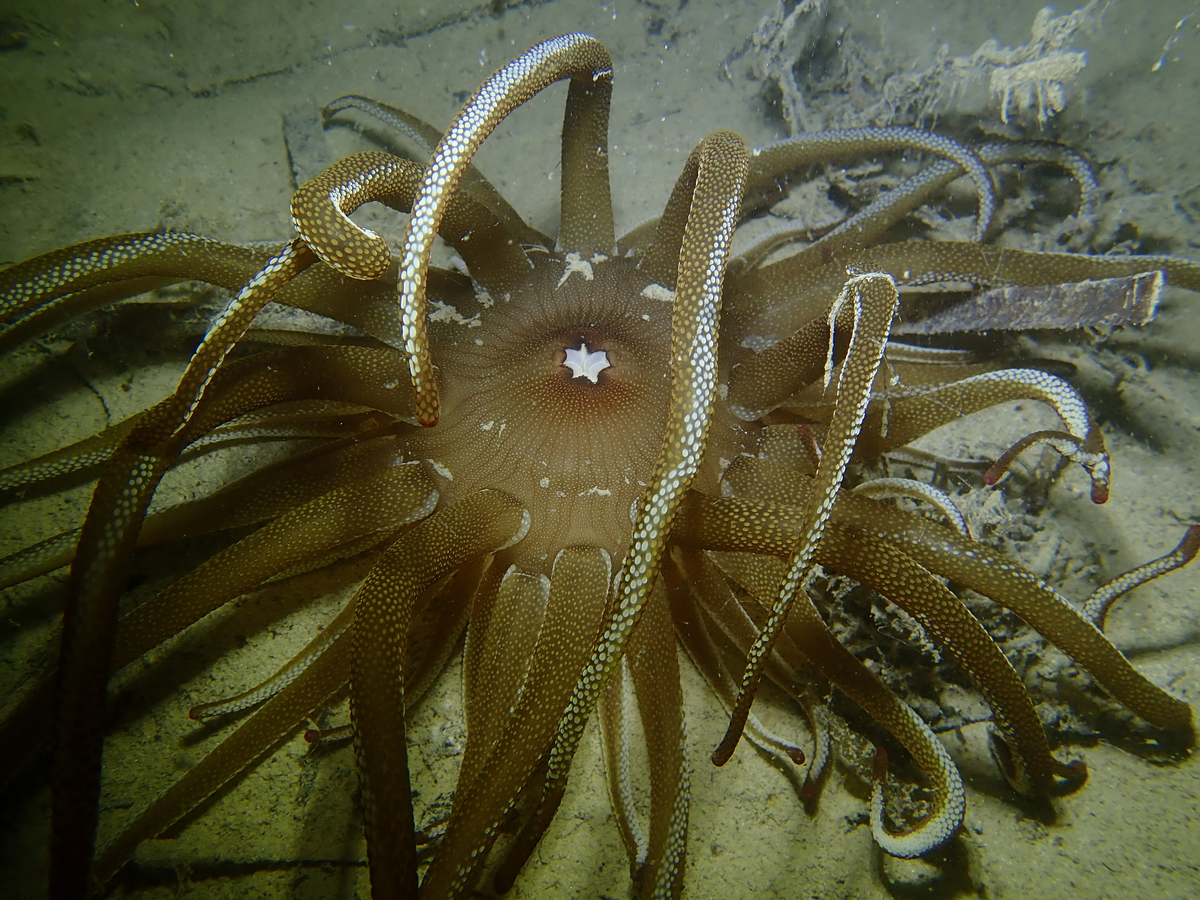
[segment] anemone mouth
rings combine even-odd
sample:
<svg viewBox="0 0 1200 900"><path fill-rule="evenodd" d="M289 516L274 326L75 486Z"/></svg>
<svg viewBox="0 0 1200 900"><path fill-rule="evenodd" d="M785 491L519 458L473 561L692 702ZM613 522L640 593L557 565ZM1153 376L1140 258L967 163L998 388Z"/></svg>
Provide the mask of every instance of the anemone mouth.
<svg viewBox="0 0 1200 900"><path fill-rule="evenodd" d="M563 358L561 364L570 371L572 379L583 379L593 384L598 384L603 371L611 367L606 351L600 349L589 350L586 341L581 337L579 348L575 348L568 345L563 351Z"/></svg>

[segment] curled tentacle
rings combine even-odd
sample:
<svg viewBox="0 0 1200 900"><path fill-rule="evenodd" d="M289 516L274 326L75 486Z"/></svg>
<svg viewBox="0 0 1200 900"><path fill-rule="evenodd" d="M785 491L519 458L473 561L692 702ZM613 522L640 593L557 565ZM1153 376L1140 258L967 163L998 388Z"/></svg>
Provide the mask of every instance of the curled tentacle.
<svg viewBox="0 0 1200 900"><path fill-rule="evenodd" d="M829 313L830 328L842 302L853 305L854 323L846 358L837 383L836 402L831 423L826 435L826 447L815 476L815 487L805 511L805 522L792 555L791 569L781 586L769 621L749 653L737 704L725 737L713 754L713 762L719 766L728 761L736 746L750 709L765 659L797 596L804 593L803 582L809 575L813 558L832 510L835 498L858 437L898 302L898 294L894 281L884 274L855 274L848 279L841 300ZM807 608L812 602L805 597L800 604Z"/></svg>
<svg viewBox="0 0 1200 900"><path fill-rule="evenodd" d="M744 187L749 155L739 135L721 131L706 138L693 152L672 196L691 197L681 240L676 296L673 303L671 341L671 397L662 449L645 492L637 505L630 547L614 586L615 597L610 616L590 661L577 682L548 758L548 773L537 812L522 834L505 869L510 878L531 852L561 801L567 774L587 718L598 699L607 677L614 671L655 580L674 516L700 464L716 391L715 353L724 266ZM663 216L669 230L674 217Z"/></svg>
<svg viewBox="0 0 1200 900"><path fill-rule="evenodd" d="M599 42L587 35L571 34L546 40L491 76L462 109L435 150L412 210L400 265L399 286L404 345L417 398L418 420L429 427L438 420L438 393L431 366L426 328L426 273L433 241L451 195L476 149L506 115L548 85L563 78L594 82L611 80L612 64L608 53Z"/></svg>
<svg viewBox="0 0 1200 900"><path fill-rule="evenodd" d="M440 130L406 111L372 99L356 95L347 95L331 101L322 111L322 117L327 124L337 112L349 109L358 109L373 116L420 148L427 157L432 155L443 134ZM483 175L472 165L468 165L463 175L462 186L497 216L521 244L538 244L551 250L555 244L552 239L527 225L519 214Z"/></svg>
<svg viewBox="0 0 1200 900"><path fill-rule="evenodd" d="M1191 525L1179 544L1169 553L1113 578L1093 592L1085 602L1083 609L1083 616L1099 629L1103 631L1107 615L1113 604L1126 594L1144 584L1191 562L1200 552L1200 525Z"/></svg>
<svg viewBox="0 0 1200 900"><path fill-rule="evenodd" d="M974 152L955 141L914 128L896 126L892 127L867 127L801 134L755 150L748 186L753 191L780 172L839 155L851 155L895 149L918 149L948 157L969 174L975 183L979 199L979 211L975 234L975 241L981 241L989 228L994 211L994 191L990 174Z"/></svg>

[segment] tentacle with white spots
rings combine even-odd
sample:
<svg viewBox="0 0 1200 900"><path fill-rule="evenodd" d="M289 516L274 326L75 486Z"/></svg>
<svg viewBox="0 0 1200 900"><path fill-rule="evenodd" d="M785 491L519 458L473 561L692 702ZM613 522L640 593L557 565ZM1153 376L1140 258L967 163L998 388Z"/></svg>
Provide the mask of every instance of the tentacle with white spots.
<svg viewBox="0 0 1200 900"><path fill-rule="evenodd" d="M828 313L831 328L841 306L849 304L854 312L854 324L845 362L837 382L835 407L825 440L825 451L816 472L814 488L787 577L782 584L770 618L748 655L737 704L725 736L713 755L713 763L723 765L732 755L743 729L770 649L797 597L803 607L813 607L802 585L810 572L817 546L827 523L846 468L855 447L897 306L899 296L894 280L883 274L850 274L839 300Z"/></svg>
<svg viewBox="0 0 1200 900"><path fill-rule="evenodd" d="M606 50L595 38L580 34L567 34L541 42L491 76L465 104L434 152L413 208L402 251L398 286L403 330L403 348L408 357L411 377L417 397L418 418L422 425L432 426L438 421L438 394L431 363L426 325L426 272L434 239L450 198L477 148L507 114L550 84L565 78L594 82L612 80L612 62Z"/></svg>
<svg viewBox="0 0 1200 900"><path fill-rule="evenodd" d="M1104 629L1107 614L1115 602L1131 591L1142 585L1189 563L1200 553L1200 525L1191 525L1180 542L1170 553L1137 567L1111 579L1092 593L1084 604L1083 616L1100 630Z"/></svg>
<svg viewBox="0 0 1200 900"><path fill-rule="evenodd" d="M716 346L723 276L731 237L736 224L748 165L748 151L739 135L719 131L705 139L691 155L680 180L692 194L691 210L679 255L679 273L672 317L671 348L671 396L662 450L645 493L639 501L629 548L613 588L615 595L609 619L590 660L583 671L564 714L550 755L547 781L538 813L526 829L518 853L530 853L561 799L569 767L586 723L606 680L615 669L657 577L674 515L698 468L704 449L716 388ZM523 861L516 857L511 865L518 867Z"/></svg>

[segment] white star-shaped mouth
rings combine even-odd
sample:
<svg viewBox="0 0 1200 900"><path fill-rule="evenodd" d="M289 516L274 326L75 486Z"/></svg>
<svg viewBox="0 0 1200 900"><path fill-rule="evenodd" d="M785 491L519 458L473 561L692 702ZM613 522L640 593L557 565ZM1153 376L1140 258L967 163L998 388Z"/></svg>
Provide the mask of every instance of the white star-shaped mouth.
<svg viewBox="0 0 1200 900"><path fill-rule="evenodd" d="M569 348L565 350L565 359L563 364L570 369L573 377L583 377L593 383L597 383L599 373L611 365L604 351L589 352L585 343L581 343L581 347L577 350Z"/></svg>

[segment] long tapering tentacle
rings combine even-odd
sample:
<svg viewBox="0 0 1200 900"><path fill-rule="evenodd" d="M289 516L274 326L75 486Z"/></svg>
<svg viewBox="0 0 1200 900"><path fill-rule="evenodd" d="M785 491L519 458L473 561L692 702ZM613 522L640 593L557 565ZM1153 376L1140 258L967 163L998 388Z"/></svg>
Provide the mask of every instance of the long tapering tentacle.
<svg viewBox="0 0 1200 900"><path fill-rule="evenodd" d="M1157 727L1192 732L1193 718L1189 704L1176 698L1141 674L1088 618L1034 575L983 547L936 523L905 517L901 511L849 496L837 518L868 534L896 543L916 562L969 588L980 591L1015 612L1030 625L1087 669L1118 701Z"/></svg>
<svg viewBox="0 0 1200 900"><path fill-rule="evenodd" d="M138 844L160 833L216 792L311 715L331 696L345 685L349 675L351 651L350 641L344 631L321 654L281 691L269 700L181 779L164 793L101 850L93 870L94 878L102 884L108 881L132 855ZM336 620L329 626L335 631L342 631L343 625ZM351 618L352 607L340 614L344 618Z"/></svg>
<svg viewBox="0 0 1200 900"><path fill-rule="evenodd" d="M417 878L413 822L407 758L402 668L413 604L422 590L472 557L502 549L522 539L529 526L529 514L511 497L499 491L483 491L442 509L401 538L376 565L357 594L353 636L351 710L357 761L363 788L363 802L373 896L378 900L417 897Z"/></svg>
<svg viewBox="0 0 1200 900"><path fill-rule="evenodd" d="M358 109L375 117L419 147L428 158L443 137L443 132L426 122L406 111L372 99L356 95L347 95L330 102L321 112L326 123L338 112L348 109ZM539 244L548 249L553 249L554 240L530 227L489 181L472 165L468 165L463 174L461 186L499 218L521 244Z"/></svg>
<svg viewBox="0 0 1200 900"><path fill-rule="evenodd" d="M430 359L426 325L426 272L434 239L448 201L478 146L509 113L548 85L565 78L594 82L612 79L612 62L605 48L591 36L569 34L543 41L491 76L460 111L434 153L412 211L400 261L399 293L405 350L416 395L420 423L431 426L438 421L438 394Z"/></svg>
<svg viewBox="0 0 1200 900"><path fill-rule="evenodd" d="M546 608L517 706L501 710L508 718L484 755L485 764L477 766L473 777L460 778L454 806L440 852L429 869L423 887L431 896L457 896L469 888L504 818L544 757L582 667L588 660L600 628L611 576L611 563L605 551L575 547L563 549L555 559ZM469 743L477 739L469 732Z"/></svg>
<svg viewBox="0 0 1200 900"><path fill-rule="evenodd" d="M917 149L946 156L968 173L975 183L979 199L979 211L974 240L981 241L991 225L995 202L991 176L976 154L956 141L915 128L900 126L881 127L877 126L801 134L755 150L748 182L751 191L770 182L777 174L803 165L836 157L897 149Z"/></svg>
<svg viewBox="0 0 1200 900"><path fill-rule="evenodd" d="M569 767L587 721L607 678L615 668L655 580L676 510L700 464L716 389L716 343L724 268L743 190L749 155L739 135L721 131L706 138L693 152L680 180L691 186L692 204L682 243L672 321L671 352L671 397L662 450L645 493L638 503L631 543L614 588L615 598L608 622L590 661L574 689L550 753L547 780L540 806L519 842L522 849L511 858L516 869L524 862L519 855L531 853L561 800Z"/></svg>
<svg viewBox="0 0 1200 900"><path fill-rule="evenodd" d="M562 132L561 214L559 240L562 251L587 257L613 254L615 245L614 223L608 167L608 123L612 80L610 76L589 80L574 78L570 82Z"/></svg>
<svg viewBox="0 0 1200 900"><path fill-rule="evenodd" d="M841 303L851 303L854 313L854 325L845 362L838 380L834 412L827 434L827 450L817 469L814 488L792 560L791 569L781 588L769 620L749 653L737 704L725 737L713 754L713 762L719 766L727 762L735 749L746 719L771 646L798 595L807 617L811 602L804 590L803 581L808 576L817 547L832 511L835 498L858 436L898 303L896 284L889 276L876 274L851 275L844 289L842 299L830 313L831 327Z"/></svg>
<svg viewBox="0 0 1200 900"><path fill-rule="evenodd" d="M105 697L119 597L124 590L128 567L145 512L159 480L187 440L179 436L188 425L220 365L257 313L296 274L316 259L299 241L289 244L231 301L199 346L172 397L131 431L100 477L83 529L68 583L59 670L52 805L52 837L51 896L56 900L72 900L87 894L97 818L100 758L103 744Z"/></svg>
<svg viewBox="0 0 1200 900"><path fill-rule="evenodd" d="M967 172L962 166L949 158L934 163L896 187L884 193L816 241L798 252L793 260L794 265L820 266L832 257L865 247L876 241L907 213L927 202L949 183ZM991 142L973 150L981 161L988 165L1010 162L1048 162L1065 168L1075 179L1080 189L1080 212L1091 211L1099 200L1101 189L1087 160L1064 145L1041 141ZM747 247L730 265L739 272L760 262L776 248L797 240L812 240L808 228L782 228L773 230Z"/></svg>
<svg viewBox="0 0 1200 900"><path fill-rule="evenodd" d="M808 595L802 592L786 624L787 634L814 665L902 743L929 778L935 796L930 814L912 829L896 835L885 828L879 809L872 809L872 834L887 853L904 858L915 858L941 845L957 831L965 815L965 792L961 777L941 742L909 706L902 701L832 636ZM699 517L713 516L707 525L736 544L748 531L770 529L781 523L771 506L742 500L717 501ZM790 572L780 560L758 556L745 570L754 576L741 585L766 604L777 598ZM713 533L713 543L720 544L720 538Z"/></svg>
<svg viewBox="0 0 1200 900"><path fill-rule="evenodd" d="M646 858L635 882L639 896L664 900L678 897L682 884L689 805L690 772L684 751L685 737L679 667L664 581L659 579L629 640L630 670L643 726L649 766L650 794L650 815Z"/></svg>
<svg viewBox="0 0 1200 900"><path fill-rule="evenodd" d="M1126 594L1147 582L1153 580L1190 562L1200 553L1200 525L1191 525L1180 542L1172 552L1112 578L1091 594L1083 606L1083 616L1103 631L1108 613L1113 604Z"/></svg>
<svg viewBox="0 0 1200 900"><path fill-rule="evenodd" d="M379 278L393 265L389 245L382 237L357 225L348 217L359 205L374 200L405 213L411 209L421 183L423 168L415 163L377 151L365 151L341 159L299 188L292 197L291 206L294 226L324 263L353 279L368 281ZM468 193L457 191L447 201L446 212L438 227L439 234L460 253L476 280L498 296L516 285L530 273L530 263L515 235L491 210Z"/></svg>

